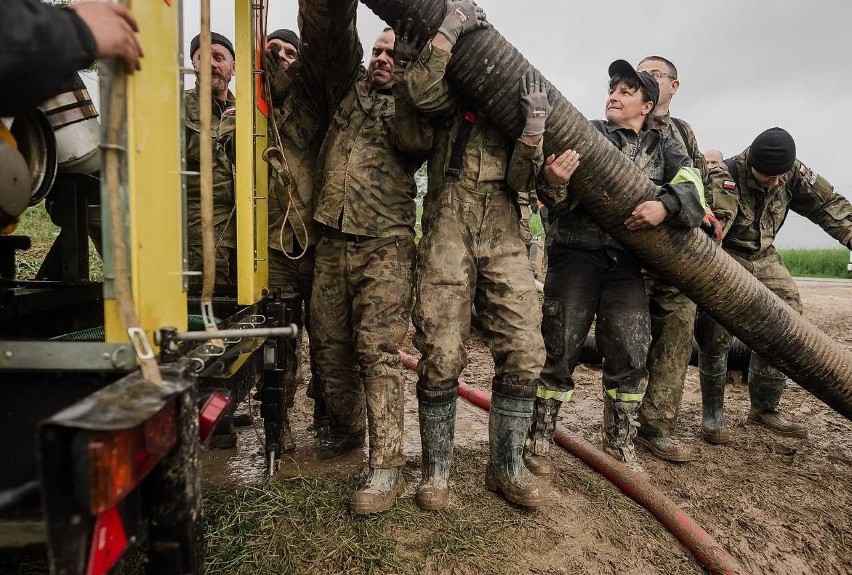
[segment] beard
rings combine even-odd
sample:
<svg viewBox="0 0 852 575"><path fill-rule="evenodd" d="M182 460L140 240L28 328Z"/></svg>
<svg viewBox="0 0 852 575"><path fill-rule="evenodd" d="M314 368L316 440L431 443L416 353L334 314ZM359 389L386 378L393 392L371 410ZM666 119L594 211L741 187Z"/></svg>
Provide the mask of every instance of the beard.
<svg viewBox="0 0 852 575"><path fill-rule="evenodd" d="M211 86L214 96L226 90L229 82L221 76L214 74L211 79Z"/></svg>

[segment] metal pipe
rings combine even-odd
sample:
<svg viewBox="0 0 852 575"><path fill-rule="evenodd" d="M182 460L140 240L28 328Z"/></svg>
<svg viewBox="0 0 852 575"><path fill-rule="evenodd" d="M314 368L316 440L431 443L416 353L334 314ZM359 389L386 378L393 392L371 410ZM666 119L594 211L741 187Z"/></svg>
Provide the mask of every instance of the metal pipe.
<svg viewBox="0 0 852 575"><path fill-rule="evenodd" d="M744 575L745 571L733 557L729 554L704 530L673 501L655 487L641 474L635 472L601 451L585 440L569 435L562 426L558 426L555 435L555 442L567 450L610 481L653 515L713 574L728 575ZM490 410L490 393L472 387L459 378L459 396L485 410ZM410 354L399 351L402 364L408 369L416 372L418 360Z"/></svg>
<svg viewBox="0 0 852 575"><path fill-rule="evenodd" d="M831 339L787 305L699 230L688 230L662 225L648 230L628 231L622 223L637 205L656 196L656 187L630 160L607 141L552 85L548 91L553 105L544 137L545 155L571 149L580 153L583 159L572 177L572 192L604 228L640 258L648 267L661 273L689 297L758 354L772 359L774 365L843 416L852 420L852 352ZM494 28L461 35L447 69L447 78L463 99L482 113L509 138L518 138L524 123L518 103L517 82L532 65ZM411 18L419 35L428 36L428 29L437 30L446 12L445 0L362 0L383 20L390 23Z"/></svg>
<svg viewBox="0 0 852 575"><path fill-rule="evenodd" d="M177 332L171 339L178 341L208 341L216 339L232 339L262 337L280 337L293 338L297 337L298 332L298 328L296 324L291 324L287 327L263 328L231 329L227 330L218 330L214 332L199 331L191 332Z"/></svg>

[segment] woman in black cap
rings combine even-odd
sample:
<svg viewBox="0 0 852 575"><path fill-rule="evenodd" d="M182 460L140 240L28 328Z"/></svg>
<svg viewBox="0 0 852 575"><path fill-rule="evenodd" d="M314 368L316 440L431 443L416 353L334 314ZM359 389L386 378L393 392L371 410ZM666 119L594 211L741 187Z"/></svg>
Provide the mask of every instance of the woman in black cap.
<svg viewBox="0 0 852 575"><path fill-rule="evenodd" d="M572 375L587 334L596 316L596 342L603 356L604 411L603 444L606 451L635 470L640 470L633 443L637 428L636 415L647 385L646 358L651 339L649 314L641 263L595 221L571 192L570 174L551 157L546 160L538 194L551 212L547 249L549 265L545 282L542 330L548 356L541 377L525 455L526 466L539 476L553 473L548 456L560 404L570 399L574 386ZM624 223L628 230L637 230L657 225L666 220L685 227L698 227L705 213L700 199L703 189L700 176L675 140L646 125L660 93L657 81L647 72L638 73L627 61L617 60L609 66L609 89L606 101L606 119L591 122L611 143L624 152L659 188L656 199L641 203Z"/></svg>

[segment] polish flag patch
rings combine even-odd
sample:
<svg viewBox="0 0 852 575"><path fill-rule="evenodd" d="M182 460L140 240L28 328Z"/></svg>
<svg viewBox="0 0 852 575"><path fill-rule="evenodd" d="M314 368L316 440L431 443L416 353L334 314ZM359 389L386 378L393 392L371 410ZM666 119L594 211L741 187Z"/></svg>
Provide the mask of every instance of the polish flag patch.
<svg viewBox="0 0 852 575"><path fill-rule="evenodd" d="M725 180L723 183L723 188L728 190L732 190L736 189L736 183L730 180Z"/></svg>

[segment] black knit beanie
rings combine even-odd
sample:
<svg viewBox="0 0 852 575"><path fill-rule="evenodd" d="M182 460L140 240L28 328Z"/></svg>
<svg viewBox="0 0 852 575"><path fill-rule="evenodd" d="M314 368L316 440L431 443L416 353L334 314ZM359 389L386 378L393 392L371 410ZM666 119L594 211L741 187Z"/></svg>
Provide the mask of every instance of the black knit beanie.
<svg viewBox="0 0 852 575"><path fill-rule="evenodd" d="M267 41L277 39L290 44L298 50L300 49L300 38L294 31L286 29L280 29L269 34Z"/></svg>
<svg viewBox="0 0 852 575"><path fill-rule="evenodd" d="M233 45L230 40L223 35L215 32L211 32L211 44L218 44L226 48L235 59L235 51ZM190 59L192 59L200 47L200 33L192 39L190 46Z"/></svg>
<svg viewBox="0 0 852 575"><path fill-rule="evenodd" d="M750 167L754 168L758 172L766 176L775 176L783 174L791 170L796 158L796 150L795 143L791 135L785 129L775 127L767 130L757 136L750 147L747 160Z"/></svg>

